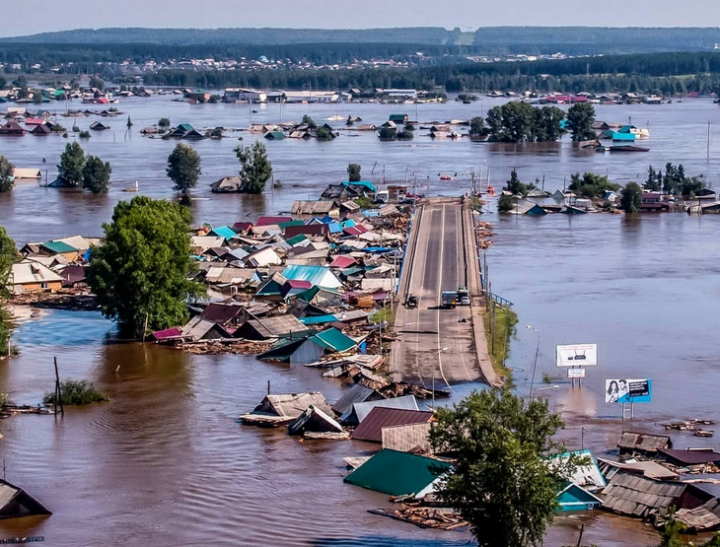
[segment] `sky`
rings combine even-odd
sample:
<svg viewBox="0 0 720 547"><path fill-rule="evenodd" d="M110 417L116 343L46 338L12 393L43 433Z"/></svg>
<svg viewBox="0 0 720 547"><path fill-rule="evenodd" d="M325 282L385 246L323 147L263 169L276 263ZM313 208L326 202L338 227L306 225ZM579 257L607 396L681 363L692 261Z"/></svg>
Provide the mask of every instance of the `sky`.
<svg viewBox="0 0 720 547"><path fill-rule="evenodd" d="M470 30L482 26L568 26L720 26L720 3L716 0L604 0L598 3L568 2L544 2L536 0L456 0L449 2L434 0L362 0L358 2L322 0L272 0L268 2L253 0L126 0L116 3L109 0L22 0L22 13L36 15L10 18L0 28L0 35L16 36L49 31L107 27L202 27L206 28L229 27L355 28L433 26ZM0 4L9 3L13 0L0 0Z"/></svg>

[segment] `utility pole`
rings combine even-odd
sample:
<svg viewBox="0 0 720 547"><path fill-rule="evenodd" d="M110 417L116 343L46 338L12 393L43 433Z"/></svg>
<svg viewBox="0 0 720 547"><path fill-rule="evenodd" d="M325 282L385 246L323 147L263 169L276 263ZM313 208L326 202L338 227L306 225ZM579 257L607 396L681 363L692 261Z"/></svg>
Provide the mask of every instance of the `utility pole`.
<svg viewBox="0 0 720 547"><path fill-rule="evenodd" d="M62 397L62 392L60 383L58 365L56 356L54 358L55 380L54 414L57 415L59 405L61 415L65 416L64 415L64 409Z"/></svg>

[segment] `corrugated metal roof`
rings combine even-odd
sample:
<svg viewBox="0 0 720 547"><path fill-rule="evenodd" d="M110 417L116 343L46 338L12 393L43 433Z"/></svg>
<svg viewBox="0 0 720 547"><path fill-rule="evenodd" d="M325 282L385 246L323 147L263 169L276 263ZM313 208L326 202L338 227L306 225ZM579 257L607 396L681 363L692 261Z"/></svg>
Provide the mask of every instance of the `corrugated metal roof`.
<svg viewBox="0 0 720 547"><path fill-rule="evenodd" d="M302 280L309 281L314 286L329 288L337 288L342 286L342 283L328 267L320 266L290 265L283 270L282 275L287 279Z"/></svg>
<svg viewBox="0 0 720 547"><path fill-rule="evenodd" d="M438 477L438 473L435 469L446 471L451 468L449 463L431 458L387 449L383 449L344 479L347 483L394 496L399 496L418 493L434 482Z"/></svg>
<svg viewBox="0 0 720 547"><path fill-rule="evenodd" d="M357 344L353 339L347 336L337 329L333 328L330 328L311 337L310 340L323 347L332 351L339 352L343 352L348 351L357 346Z"/></svg>
<svg viewBox="0 0 720 547"><path fill-rule="evenodd" d="M617 446L622 450L632 450L650 453L655 453L660 449L671 447L672 443L670 437L666 436L655 435L628 431L623 431Z"/></svg>
<svg viewBox="0 0 720 547"><path fill-rule="evenodd" d="M41 246L51 252L58 253L56 254L64 253L68 253L77 252L77 249L64 242L60 241L48 241L41 244Z"/></svg>
<svg viewBox="0 0 720 547"><path fill-rule="evenodd" d="M307 201L295 200L291 209L291 214L300 215L305 215L328 214L339 207L332 201Z"/></svg>
<svg viewBox="0 0 720 547"><path fill-rule="evenodd" d="M19 285L33 283L62 282L62 278L57 274L42 264L28 259L19 263L13 264L11 270L9 280L9 284L14 285Z"/></svg>
<svg viewBox="0 0 720 547"><path fill-rule="evenodd" d="M362 423L370 412L376 407L393 408L407 409L416 411L419 410L416 399L413 395L407 395L405 396L376 401L370 401L353 404L353 408L358 420L358 423Z"/></svg>
<svg viewBox="0 0 720 547"><path fill-rule="evenodd" d="M365 401L375 393L374 390L361 384L354 384L351 388L347 390L339 400L333 405L332 410L339 415L343 415L346 411L350 410L355 403L360 403Z"/></svg>
<svg viewBox="0 0 720 547"><path fill-rule="evenodd" d="M608 486L602 492L603 498L603 508L622 514L631 516L644 517L655 511L668 509L671 505L677 505L677 501L685 491L687 485L682 483L674 483L657 481L636 475L617 473Z"/></svg>
<svg viewBox="0 0 720 547"><path fill-rule="evenodd" d="M371 411L354 432L352 438L357 440L361 440L378 443L382 441L382 428L392 426L398 426L430 422L433 416L432 412L427 411L411 410L399 408L388 408L379 406L372 409Z"/></svg>
<svg viewBox="0 0 720 547"><path fill-rule="evenodd" d="M711 449L703 450L689 450L667 449L660 449L659 452L664 457L672 462L677 462L683 465L694 465L720 462L720 454Z"/></svg>

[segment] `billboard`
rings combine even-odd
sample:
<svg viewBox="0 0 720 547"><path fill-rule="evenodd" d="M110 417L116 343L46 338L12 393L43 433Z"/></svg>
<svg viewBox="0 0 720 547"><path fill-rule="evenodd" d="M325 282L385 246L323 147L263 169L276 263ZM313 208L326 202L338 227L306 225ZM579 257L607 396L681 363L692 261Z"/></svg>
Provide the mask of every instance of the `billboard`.
<svg viewBox="0 0 720 547"><path fill-rule="evenodd" d="M570 379L578 379L585 378L585 369L583 368L571 368L567 369L567 377Z"/></svg>
<svg viewBox="0 0 720 547"><path fill-rule="evenodd" d="M573 345L560 345L556 346L556 367L562 367L594 366L598 364L598 359L597 344L575 344Z"/></svg>
<svg viewBox="0 0 720 547"><path fill-rule="evenodd" d="M651 402L651 379L606 379L605 400L606 403L647 403Z"/></svg>

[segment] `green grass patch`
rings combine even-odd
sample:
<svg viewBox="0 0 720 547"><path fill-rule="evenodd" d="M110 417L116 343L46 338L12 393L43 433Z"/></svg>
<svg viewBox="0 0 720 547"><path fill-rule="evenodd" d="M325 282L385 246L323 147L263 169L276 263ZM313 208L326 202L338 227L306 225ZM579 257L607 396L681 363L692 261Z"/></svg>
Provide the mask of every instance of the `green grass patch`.
<svg viewBox="0 0 720 547"><path fill-rule="evenodd" d="M483 318L489 354L493 364L494 369L498 375L502 376L509 380L510 378L510 372L505 365L510 352L510 343L516 334L516 326L518 322L517 314L510 308L502 307L496 304L494 314L494 331L493 328L493 310L492 306L485 311Z"/></svg>
<svg viewBox="0 0 720 547"><path fill-rule="evenodd" d="M378 324L383 322L387 322L390 325L394 324L394 318L395 314L390 307L385 307L368 317L370 322L374 324Z"/></svg>
<svg viewBox="0 0 720 547"><path fill-rule="evenodd" d="M61 383L62 401L64 405L86 405L98 402L104 402L110 400L105 394L96 390L94 384L86 380L80 380L68 379ZM55 404L55 392L47 392L43 399L44 404L48 406Z"/></svg>

